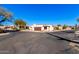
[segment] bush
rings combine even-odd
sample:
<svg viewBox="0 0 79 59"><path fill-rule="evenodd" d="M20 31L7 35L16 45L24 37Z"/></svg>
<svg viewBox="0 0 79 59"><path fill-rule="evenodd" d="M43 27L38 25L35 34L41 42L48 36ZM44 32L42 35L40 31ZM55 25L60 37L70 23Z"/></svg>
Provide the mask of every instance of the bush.
<svg viewBox="0 0 79 59"><path fill-rule="evenodd" d="M53 29L58 30L59 30L59 27L56 27Z"/></svg>
<svg viewBox="0 0 79 59"><path fill-rule="evenodd" d="M4 31L0 29L0 33L4 33Z"/></svg>
<svg viewBox="0 0 79 59"><path fill-rule="evenodd" d="M72 26L72 30L75 30L74 26L73 28Z"/></svg>
<svg viewBox="0 0 79 59"><path fill-rule="evenodd" d="M10 29L16 30L16 28L12 28Z"/></svg>
<svg viewBox="0 0 79 59"><path fill-rule="evenodd" d="M64 24L63 29L65 29L69 26L65 25Z"/></svg>

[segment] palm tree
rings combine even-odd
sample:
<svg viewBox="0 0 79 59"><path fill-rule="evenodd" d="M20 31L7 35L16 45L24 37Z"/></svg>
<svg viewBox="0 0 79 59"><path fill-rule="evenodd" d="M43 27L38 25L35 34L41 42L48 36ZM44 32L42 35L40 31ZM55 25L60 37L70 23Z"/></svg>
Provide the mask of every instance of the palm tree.
<svg viewBox="0 0 79 59"><path fill-rule="evenodd" d="M14 23L18 28L19 29L26 29L26 22L21 19L18 19L14 21Z"/></svg>

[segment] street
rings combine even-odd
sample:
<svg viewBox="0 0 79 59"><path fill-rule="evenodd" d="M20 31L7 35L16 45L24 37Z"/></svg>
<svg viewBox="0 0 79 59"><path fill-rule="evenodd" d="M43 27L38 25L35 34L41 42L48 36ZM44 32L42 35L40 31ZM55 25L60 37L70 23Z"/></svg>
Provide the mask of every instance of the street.
<svg viewBox="0 0 79 59"><path fill-rule="evenodd" d="M10 54L65 54L69 53L67 54L75 53L79 53L79 52L76 51L72 49L69 45L70 42L68 42L64 40L62 40L56 37L50 35L44 32L43 33L41 32L14 32L10 33L10 35L8 35L0 37L0 53L1 53L5 54L3 53Z"/></svg>

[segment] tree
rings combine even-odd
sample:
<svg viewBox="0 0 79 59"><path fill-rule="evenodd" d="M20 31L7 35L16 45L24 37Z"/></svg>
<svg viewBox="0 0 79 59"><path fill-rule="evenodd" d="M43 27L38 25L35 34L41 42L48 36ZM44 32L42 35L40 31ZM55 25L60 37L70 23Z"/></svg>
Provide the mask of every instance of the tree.
<svg viewBox="0 0 79 59"><path fill-rule="evenodd" d="M60 24L57 25L58 27L62 25Z"/></svg>
<svg viewBox="0 0 79 59"><path fill-rule="evenodd" d="M61 26L63 26L61 24L57 24L57 27L54 28L57 30L61 30Z"/></svg>
<svg viewBox="0 0 79 59"><path fill-rule="evenodd" d="M18 29L25 29L26 27L26 22L21 19L18 19L14 21L14 24L18 27L20 28Z"/></svg>
<svg viewBox="0 0 79 59"><path fill-rule="evenodd" d="M7 10L7 9L0 7L0 26L4 26L3 25L2 23L6 21L8 21L12 22L12 13ZM2 31L0 27L0 34L1 32L5 32L4 31L3 29Z"/></svg>
<svg viewBox="0 0 79 59"><path fill-rule="evenodd" d="M63 29L65 29L69 26L67 25L65 25L64 23Z"/></svg>
<svg viewBox="0 0 79 59"><path fill-rule="evenodd" d="M0 26L3 26L3 24L0 24Z"/></svg>
<svg viewBox="0 0 79 59"><path fill-rule="evenodd" d="M55 30L59 30L59 27L54 27Z"/></svg>
<svg viewBox="0 0 79 59"><path fill-rule="evenodd" d="M0 23L1 23L8 20L9 21L13 21L11 20L13 15L11 15L13 14L6 9L1 7L0 8Z"/></svg>

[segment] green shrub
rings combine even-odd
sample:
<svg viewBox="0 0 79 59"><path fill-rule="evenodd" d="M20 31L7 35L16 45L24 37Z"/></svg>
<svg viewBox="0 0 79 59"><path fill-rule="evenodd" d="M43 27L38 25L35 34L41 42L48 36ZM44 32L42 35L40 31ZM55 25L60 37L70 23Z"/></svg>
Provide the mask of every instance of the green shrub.
<svg viewBox="0 0 79 59"><path fill-rule="evenodd" d="M69 26L65 25L64 24L63 29L65 29Z"/></svg>
<svg viewBox="0 0 79 59"><path fill-rule="evenodd" d="M4 31L0 29L0 33L3 33Z"/></svg>
<svg viewBox="0 0 79 59"><path fill-rule="evenodd" d="M53 29L58 30L59 30L59 27L56 27Z"/></svg>

